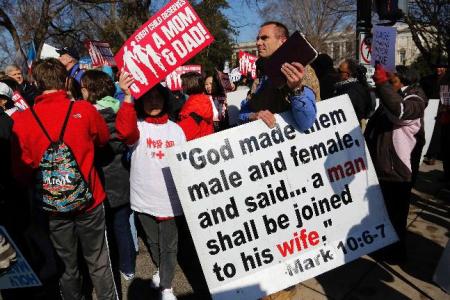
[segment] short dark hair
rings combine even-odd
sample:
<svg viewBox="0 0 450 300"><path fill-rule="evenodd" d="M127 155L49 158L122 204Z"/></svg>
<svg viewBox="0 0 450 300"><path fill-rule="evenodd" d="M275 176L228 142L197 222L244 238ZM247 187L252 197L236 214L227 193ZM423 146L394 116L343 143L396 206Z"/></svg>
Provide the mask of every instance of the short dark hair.
<svg viewBox="0 0 450 300"><path fill-rule="evenodd" d="M181 77L183 89L184 92L189 95L198 94L200 94L204 92L204 81L203 77L200 73L194 72L187 72L189 73L182 74Z"/></svg>
<svg viewBox="0 0 450 300"><path fill-rule="evenodd" d="M288 38L289 36L289 31L287 27L283 24L279 22L275 21L270 21L263 23L259 28L270 25L274 25L277 29L279 37L283 37Z"/></svg>
<svg viewBox="0 0 450 300"><path fill-rule="evenodd" d="M46 59L38 60L33 67L32 72L33 77L36 82L36 84L40 91L51 90L55 89L60 90L65 89L65 83L67 75L67 71L64 65L58 60L54 58L48 58Z"/></svg>
<svg viewBox="0 0 450 300"><path fill-rule="evenodd" d="M115 85L114 83L108 74L102 71L98 70L87 70L81 78L81 86L87 89L89 93L88 99L84 99L94 104L99 100L107 96L114 96L115 90Z"/></svg>
<svg viewBox="0 0 450 300"><path fill-rule="evenodd" d="M395 72L397 76L400 80L402 84L406 86L414 84L420 81L420 77L418 73L415 69L405 66L401 65L397 65L396 68Z"/></svg>
<svg viewBox="0 0 450 300"><path fill-rule="evenodd" d="M135 109L137 113L137 117L140 119L144 119L147 115L145 112L144 107L144 101L151 98L157 96L155 95L161 96L164 100L164 106L162 111L161 114L169 113L170 108L170 104L169 102L171 95L170 91L159 83L153 87L141 96L135 101Z"/></svg>

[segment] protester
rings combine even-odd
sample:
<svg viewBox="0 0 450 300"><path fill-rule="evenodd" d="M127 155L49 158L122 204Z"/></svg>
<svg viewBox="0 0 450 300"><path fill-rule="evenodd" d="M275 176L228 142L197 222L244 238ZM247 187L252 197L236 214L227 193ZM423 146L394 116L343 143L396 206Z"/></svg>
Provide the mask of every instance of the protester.
<svg viewBox="0 0 450 300"><path fill-rule="evenodd" d="M168 90L159 84L139 98L134 105L129 88L133 81L132 77L124 71L120 76L120 85L125 95L124 101L117 115L116 124L118 135L126 144L132 147L130 179L131 191L130 199L132 209L136 212L145 232L152 258L158 269L152 278L151 287L160 289L162 300L176 299L173 293L172 286L177 260L178 231L176 222L176 218L182 215L182 209L168 168L167 149L184 143L186 139L182 129L175 123L169 120L167 112L167 106L169 98Z"/></svg>
<svg viewBox="0 0 450 300"><path fill-rule="evenodd" d="M78 62L79 58L79 54L77 50L71 47L64 47L55 51L59 54L60 54L59 60L65 67L68 72L69 77L75 78L75 80L79 83L81 83L81 78L84 72L84 70L80 68L80 66Z"/></svg>
<svg viewBox="0 0 450 300"><path fill-rule="evenodd" d="M250 121L261 119L270 127L275 127L275 122L274 113L278 113L291 110L295 121L301 130L306 130L312 125L316 117L316 111L315 100L319 98L319 91L317 86L317 93L307 84L305 74L312 74L312 72L307 72L304 66L297 62L286 62L281 69L282 73L286 76L286 85L283 89L279 89L273 86L270 81L265 75L262 68L258 84L252 90L252 95L248 103L248 107L255 114L251 115ZM286 41L289 36L289 32L285 25L278 22L267 22L261 25L257 38L257 43L259 60L263 61L268 58ZM308 69L313 69L309 66Z"/></svg>
<svg viewBox="0 0 450 300"><path fill-rule="evenodd" d="M63 65L56 59L51 58L37 61L33 68L33 77L42 94L36 97L33 108L19 113L15 118L13 129L13 145L16 149L13 153L13 170L19 181L35 186L35 205L46 212L50 237L58 255L64 264L64 272L60 280L61 293L64 299L81 299L83 294L78 259L78 244L80 241L83 256L87 264L97 299L116 299L117 295L111 269L105 232L104 210L102 203L105 198L105 193L94 165L94 147L106 144L109 139L109 132L104 120L91 104L85 101L71 102L64 89L67 72ZM65 183L62 187L59 183L63 179Z"/></svg>
<svg viewBox="0 0 450 300"><path fill-rule="evenodd" d="M334 97L334 87L336 83L337 83L339 79L339 75L334 68L332 58L328 54L322 53L311 63L311 65L315 72L318 78L320 86L320 94L322 100Z"/></svg>
<svg viewBox="0 0 450 300"><path fill-rule="evenodd" d="M389 79L388 74L380 64L378 64L373 77L376 85L376 90L380 100L380 104L374 115L370 118L365 131L365 137L378 178L385 202L386 208L392 224L398 235L400 241L382 251L384 258L390 260L394 263L403 262L406 258L406 227L412 184L417 173L420 155L424 142L424 134L423 121L424 111L427 104L427 99L423 91L416 83L414 72L404 67L398 68L397 74Z"/></svg>
<svg viewBox="0 0 450 300"><path fill-rule="evenodd" d="M15 87L10 82L11 86L7 83L9 83L7 79L0 79L0 107L2 108L3 112L7 114L8 116L12 116L17 110L14 103L13 99L13 90L10 86Z"/></svg>
<svg viewBox="0 0 450 300"><path fill-rule="evenodd" d="M441 126L441 149L443 165L444 173L444 180L449 187L450 185L450 75L448 72L440 79L440 98L441 104L438 111L437 121Z"/></svg>
<svg viewBox="0 0 450 300"><path fill-rule="evenodd" d="M363 126L364 122L363 119L367 119L374 107L367 82L362 67L354 59L344 59L340 64L338 70L340 78L339 81L335 85L335 91L334 95L337 96L347 94L349 96L359 122Z"/></svg>
<svg viewBox="0 0 450 300"><path fill-rule="evenodd" d="M34 98L37 96L38 92L35 85L31 83L24 79L21 69L16 65L12 64L14 65L8 65L5 69L5 73L9 76L16 80L19 85L18 90L21 95L25 100L28 105L31 106L34 104Z"/></svg>
<svg viewBox="0 0 450 300"><path fill-rule="evenodd" d="M205 94L208 95L213 104L213 117L214 131L217 132L221 130L224 126L220 123L225 121L225 116L226 108L225 104L226 100L226 96L222 95L218 95L217 90L218 92L218 83L214 79L213 75L208 75L205 80Z"/></svg>
<svg viewBox="0 0 450 300"><path fill-rule="evenodd" d="M109 75L104 72L97 70L87 70L81 78L81 91L84 99L93 104L97 110L106 121L111 137L107 145L96 149L95 160L95 164L102 180L107 197L105 202L106 214L106 222L108 233L112 236L110 246L118 255L119 265L119 270L125 280L131 280L135 274L135 265L136 253L135 249L129 221L131 214L130 202L129 197L130 192L129 181L129 164L127 160L128 151L127 146L118 139L115 127L116 115L120 106L120 101L112 97L115 92L115 85Z"/></svg>
<svg viewBox="0 0 450 300"><path fill-rule="evenodd" d="M15 192L11 190L12 184L10 156L11 156L10 149L10 143L13 121L6 111L10 108L14 106L12 99L12 90L4 83L0 81L0 159L0 195L2 195L0 202L0 224L5 225L6 220L9 219L8 214L10 213L6 208L7 203Z"/></svg>
<svg viewBox="0 0 450 300"><path fill-rule="evenodd" d="M440 84L447 72L447 66L443 59L434 65L435 71L433 74L423 77L420 81L420 85L421 85L425 93L430 100L435 99L439 101L440 97ZM433 129L433 133L431 139L427 152L425 155L424 162L429 165L434 165L436 159L439 159L441 156L440 152L441 144L440 146L442 124L437 121ZM442 103L439 103L439 107L441 107Z"/></svg>
<svg viewBox="0 0 450 300"><path fill-rule="evenodd" d="M181 111L180 112L178 125L182 128L188 141L214 133L213 116L214 106L209 97L204 94L204 82L201 74L194 72L189 72L181 76L183 89L183 92L189 96Z"/></svg>

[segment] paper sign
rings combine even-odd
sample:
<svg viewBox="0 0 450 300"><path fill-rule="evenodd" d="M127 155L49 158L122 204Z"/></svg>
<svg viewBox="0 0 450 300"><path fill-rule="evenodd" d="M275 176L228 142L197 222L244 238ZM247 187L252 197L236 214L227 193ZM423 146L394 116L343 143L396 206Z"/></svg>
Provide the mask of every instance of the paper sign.
<svg viewBox="0 0 450 300"><path fill-rule="evenodd" d="M177 67L174 71L167 75L165 79L166 85L170 90L174 91L178 91L182 89L182 85L181 76L182 75L189 72L196 72L201 74L202 70L200 65L184 65L186 66L181 66Z"/></svg>
<svg viewBox="0 0 450 300"><path fill-rule="evenodd" d="M247 98L247 94L249 90L248 88L243 88L226 94L227 100L228 113L228 117L229 125L232 126L236 126L239 122L239 115L242 101Z"/></svg>
<svg viewBox="0 0 450 300"><path fill-rule="evenodd" d="M385 69L391 72L395 70L395 57L396 41L397 31L395 27L379 26L374 26L372 43L371 64L373 67L377 61L382 64Z"/></svg>
<svg viewBox="0 0 450 300"><path fill-rule="evenodd" d="M45 43L44 42L40 55L40 59L51 58L59 58L60 56L60 55L56 50L58 49L54 47Z"/></svg>
<svg viewBox="0 0 450 300"><path fill-rule="evenodd" d="M134 77L135 82L131 87L131 91L134 97L138 98L159 82L165 79L166 76L178 67L193 57L212 42L214 39L195 12L187 0L173 0L165 6L131 36L118 52L115 57L119 70L123 69Z"/></svg>
<svg viewBox="0 0 450 300"><path fill-rule="evenodd" d="M0 275L0 290L3 289L21 288L37 286L42 285L39 279L23 256L18 248L10 237L6 230L3 226L0 226L0 235L3 235L14 249L16 252L16 261L6 273Z"/></svg>
<svg viewBox="0 0 450 300"><path fill-rule="evenodd" d="M252 79L256 79L256 65L255 63L257 59L257 57L246 52L240 51L239 52L239 69L242 75L247 76L250 72Z"/></svg>
<svg viewBox="0 0 450 300"><path fill-rule="evenodd" d="M234 83L234 82L238 82L241 78L242 77L241 74L240 70L237 68L232 69L229 73L228 73L230 81Z"/></svg>
<svg viewBox="0 0 450 300"><path fill-rule="evenodd" d="M94 41L86 40L84 44L89 53L92 60L92 67L111 66L116 66L113 54L109 43L100 41Z"/></svg>
<svg viewBox="0 0 450 300"><path fill-rule="evenodd" d="M317 103L317 118L314 125L305 134L298 131L290 113L276 116L277 126L271 130L261 121L256 121L189 142L169 152L169 164L178 193L210 291L214 299L257 299L328 271L396 241L397 237L389 221L375 171L355 114L350 99L346 95Z"/></svg>

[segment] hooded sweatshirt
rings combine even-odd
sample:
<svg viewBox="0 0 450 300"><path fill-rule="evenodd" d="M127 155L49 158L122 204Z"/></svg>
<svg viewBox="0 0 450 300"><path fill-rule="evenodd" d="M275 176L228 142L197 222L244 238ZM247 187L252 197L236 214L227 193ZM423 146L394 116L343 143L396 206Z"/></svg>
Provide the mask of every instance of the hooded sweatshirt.
<svg viewBox="0 0 450 300"><path fill-rule="evenodd" d="M214 133L213 114L213 105L208 95L202 94L196 94L194 95L190 95L183 107L179 115L179 119L178 125L182 128L187 140L188 141L208 135Z"/></svg>

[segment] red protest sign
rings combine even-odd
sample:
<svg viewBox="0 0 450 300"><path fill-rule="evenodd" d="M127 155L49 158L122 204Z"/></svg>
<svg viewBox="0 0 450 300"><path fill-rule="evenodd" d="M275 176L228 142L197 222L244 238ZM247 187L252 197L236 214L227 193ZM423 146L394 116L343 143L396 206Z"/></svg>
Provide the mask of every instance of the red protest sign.
<svg viewBox="0 0 450 300"><path fill-rule="evenodd" d="M88 51L92 61L92 67L107 66L117 66L109 43L100 41L95 41L85 40L84 44Z"/></svg>
<svg viewBox="0 0 450 300"><path fill-rule="evenodd" d="M165 81L168 88L173 91L177 91L182 89L181 75L182 75L189 72L194 72L201 73L201 65L183 65L185 66L180 66L178 67L172 72L168 75L166 77Z"/></svg>
<svg viewBox="0 0 450 300"><path fill-rule="evenodd" d="M131 74L135 78L135 83L131 86L131 90L134 97L138 98L155 85L162 80L171 72L184 63L193 57L204 48L213 42L214 38L208 31L187 0L173 0L165 6L130 37L115 56L118 68Z"/></svg>
<svg viewBox="0 0 450 300"><path fill-rule="evenodd" d="M239 51L239 69L241 74L247 76L249 72L250 74L251 72L251 76L254 80L256 77L256 67L255 63L257 59L257 57L248 53L243 51Z"/></svg>
<svg viewBox="0 0 450 300"><path fill-rule="evenodd" d="M29 108L29 107L24 99L19 92L15 91L14 90L12 99L14 103L14 104L18 109L19 111L23 111Z"/></svg>

